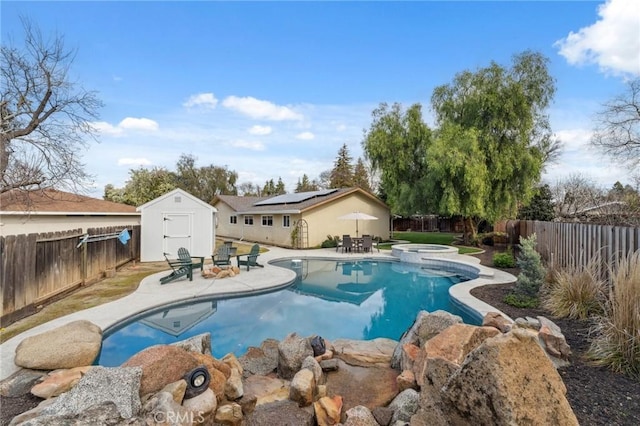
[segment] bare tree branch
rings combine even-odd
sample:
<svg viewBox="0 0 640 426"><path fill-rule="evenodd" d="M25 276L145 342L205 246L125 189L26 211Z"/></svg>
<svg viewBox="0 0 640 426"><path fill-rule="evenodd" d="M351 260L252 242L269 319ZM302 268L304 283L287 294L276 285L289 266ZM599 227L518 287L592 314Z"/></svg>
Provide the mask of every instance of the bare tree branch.
<svg viewBox="0 0 640 426"><path fill-rule="evenodd" d="M627 92L606 103L596 117L596 127L591 140L592 144L606 154L625 163L634 169L640 164L640 78L629 82Z"/></svg>
<svg viewBox="0 0 640 426"><path fill-rule="evenodd" d="M44 39L38 28L27 19L22 19L24 31L24 44L17 48L11 40L3 40L0 56L0 193L16 189L53 188L81 188L89 182L90 177L84 170L84 166L79 160L79 153L91 141L96 139L96 130L89 124L98 118L98 111L102 104L95 91L89 91L70 79L69 70L75 56L75 51L65 49L63 36L55 35L49 39Z"/></svg>

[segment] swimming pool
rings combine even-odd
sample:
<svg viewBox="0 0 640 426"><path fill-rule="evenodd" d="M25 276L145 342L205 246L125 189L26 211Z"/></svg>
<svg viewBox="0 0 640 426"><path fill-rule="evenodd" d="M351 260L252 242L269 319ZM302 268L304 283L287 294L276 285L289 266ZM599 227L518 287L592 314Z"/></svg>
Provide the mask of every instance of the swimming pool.
<svg viewBox="0 0 640 426"><path fill-rule="evenodd" d="M440 309L462 316L465 322L478 324L477 320L458 310L450 301L448 290L451 285L474 278L463 270L442 265L438 267L370 259L342 261L319 259L284 259L271 263L278 266L289 268L297 273L293 284L285 289L263 294L222 299L204 299L153 310L106 330L98 363L104 366L118 366L134 354L154 344L169 344L205 332L211 333L213 355L220 358L231 351L240 357L250 346L258 346L267 338L282 339L292 331L302 336L320 335L327 339L346 338L367 340L383 336L398 340L403 332L410 326L420 310L434 311Z"/></svg>

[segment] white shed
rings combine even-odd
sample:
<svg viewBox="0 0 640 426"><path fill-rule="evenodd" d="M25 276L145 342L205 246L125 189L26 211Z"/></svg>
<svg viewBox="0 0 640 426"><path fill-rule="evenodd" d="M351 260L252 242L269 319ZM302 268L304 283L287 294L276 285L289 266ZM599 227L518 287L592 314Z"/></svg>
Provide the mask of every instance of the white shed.
<svg viewBox="0 0 640 426"><path fill-rule="evenodd" d="M180 189L175 189L136 208L141 214L141 261L159 261L164 260L164 253L168 253L168 258L177 258L177 252L180 247L186 247L192 256L203 256L208 257L213 253L215 237L215 224L217 209L194 196Z"/></svg>

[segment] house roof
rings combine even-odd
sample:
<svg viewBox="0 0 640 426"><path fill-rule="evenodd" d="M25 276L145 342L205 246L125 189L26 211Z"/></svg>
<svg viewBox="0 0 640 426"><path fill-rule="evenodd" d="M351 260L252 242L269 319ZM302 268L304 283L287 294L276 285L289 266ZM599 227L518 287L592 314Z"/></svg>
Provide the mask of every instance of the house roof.
<svg viewBox="0 0 640 426"><path fill-rule="evenodd" d="M179 188L177 188L160 196L140 206L135 209L139 212L150 207L155 204L169 198L177 195L188 198L199 204L203 207L208 208L214 212L218 211L213 206L205 202L193 195Z"/></svg>
<svg viewBox="0 0 640 426"><path fill-rule="evenodd" d="M93 198L87 196L51 189L29 191L13 190L0 194L0 213L5 214L32 214L41 215L80 214L87 215L91 214L110 215L128 215L139 216L134 206Z"/></svg>
<svg viewBox="0 0 640 426"><path fill-rule="evenodd" d="M286 214L299 214L320 206L324 204L347 196L353 194L358 193L367 197L372 201L386 207L384 203L372 194L359 188L343 188L339 189L322 191L315 191L303 193L298 193L294 196L284 197L279 196L269 197L254 197L226 195L219 195L214 198L213 202L214 206L218 201L223 202L228 205L239 214L271 214L275 213Z"/></svg>

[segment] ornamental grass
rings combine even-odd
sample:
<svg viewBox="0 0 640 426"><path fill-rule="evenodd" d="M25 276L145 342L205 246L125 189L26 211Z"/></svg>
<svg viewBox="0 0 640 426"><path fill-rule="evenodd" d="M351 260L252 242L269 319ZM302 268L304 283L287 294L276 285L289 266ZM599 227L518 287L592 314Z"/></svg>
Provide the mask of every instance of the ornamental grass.
<svg viewBox="0 0 640 426"><path fill-rule="evenodd" d="M603 314L597 317L594 329L594 337L588 354L596 364L606 366L617 372L622 372L640 380L640 250L619 259L611 271L611 286L603 307Z"/></svg>

